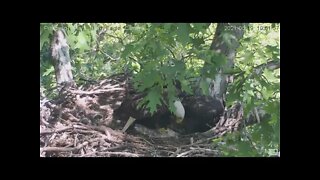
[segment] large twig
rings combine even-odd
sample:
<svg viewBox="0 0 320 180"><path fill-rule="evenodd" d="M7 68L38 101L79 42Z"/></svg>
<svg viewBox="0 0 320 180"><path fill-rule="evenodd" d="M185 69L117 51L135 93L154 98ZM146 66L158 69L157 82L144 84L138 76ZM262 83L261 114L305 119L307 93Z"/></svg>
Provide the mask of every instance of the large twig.
<svg viewBox="0 0 320 180"><path fill-rule="evenodd" d="M78 94L83 94L87 95L100 94L113 91L122 90L126 90L123 88L110 88L112 89L99 90L88 92L90 91L75 90L70 90L71 93Z"/></svg>
<svg viewBox="0 0 320 180"><path fill-rule="evenodd" d="M42 150L40 151L45 152L63 152L74 151L79 150L85 146L88 145L89 142L85 142L82 144L78 145L78 146L73 148L63 147L46 147L42 148Z"/></svg>
<svg viewBox="0 0 320 180"><path fill-rule="evenodd" d="M109 58L114 61L116 61L120 60L120 57L114 58L102 50L100 49L101 54L102 53Z"/></svg>
<svg viewBox="0 0 320 180"><path fill-rule="evenodd" d="M194 148L190 147L190 150L182 153L176 156L179 157L183 157L187 155L187 154L194 153L202 153L200 152L208 154L213 154L213 155L217 154L217 150L208 149L200 148Z"/></svg>
<svg viewBox="0 0 320 180"><path fill-rule="evenodd" d="M75 129L74 132L84 134L93 134L97 133L97 131L83 130L79 129Z"/></svg>
<svg viewBox="0 0 320 180"><path fill-rule="evenodd" d="M44 130L40 132L40 135L48 134L61 132L74 128L72 127L63 127L63 128L55 130Z"/></svg>
<svg viewBox="0 0 320 180"><path fill-rule="evenodd" d="M266 63L267 64L262 64L255 67L254 66L254 70L256 74L256 75L260 75L261 74L263 69L266 68L272 71L273 70L280 68L280 61L273 60Z"/></svg>
<svg viewBox="0 0 320 180"><path fill-rule="evenodd" d="M254 107L254 112L258 123L262 122L261 121L256 107Z"/></svg>
<svg viewBox="0 0 320 180"><path fill-rule="evenodd" d="M137 157L142 156L140 154L136 154L127 152L97 152L97 154L101 156L104 155L121 155L127 157Z"/></svg>
<svg viewBox="0 0 320 180"><path fill-rule="evenodd" d="M106 149L107 151L111 151L121 149L127 147L126 145L120 145L112 147Z"/></svg>
<svg viewBox="0 0 320 180"><path fill-rule="evenodd" d="M280 61L274 60L272 60L266 63L262 64L261 64L257 66L253 67L253 71L252 72L248 77L249 79L253 77L254 75L259 76L262 74L264 69L268 69L268 70L272 71L276 69L279 69L280 67ZM235 74L235 78L241 77L244 73L245 75L245 71L243 71L239 72L236 76Z"/></svg>

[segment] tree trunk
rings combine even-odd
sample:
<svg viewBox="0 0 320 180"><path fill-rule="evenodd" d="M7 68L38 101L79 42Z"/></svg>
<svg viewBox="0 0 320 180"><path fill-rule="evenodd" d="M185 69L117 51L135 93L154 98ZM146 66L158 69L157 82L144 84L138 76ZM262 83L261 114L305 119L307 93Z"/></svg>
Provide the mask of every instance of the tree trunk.
<svg viewBox="0 0 320 180"><path fill-rule="evenodd" d="M215 98L223 102L223 99L226 93L227 85L228 82L232 81L232 77L224 74L224 71L230 69L234 67L234 61L236 54L236 49L238 48L239 44L239 40L243 37L245 25L247 24L243 23L218 23L214 38L212 43L210 49L213 50L218 53L221 53L226 56L227 60L227 62L224 66L219 69L218 68L218 73L213 77L214 83L214 87L212 91L211 92L210 96ZM230 44L228 44L228 43L224 37L230 37ZM206 64L205 62L204 67L209 66L210 66L207 62ZM224 36L227 34L229 36Z"/></svg>
<svg viewBox="0 0 320 180"><path fill-rule="evenodd" d="M66 34L64 30L58 30L54 32L54 34L51 46L51 55L53 62L53 63L55 70L56 80L58 85L63 84L61 83L70 84L74 84L72 72L72 67L70 62L69 47L67 43L66 36Z"/></svg>

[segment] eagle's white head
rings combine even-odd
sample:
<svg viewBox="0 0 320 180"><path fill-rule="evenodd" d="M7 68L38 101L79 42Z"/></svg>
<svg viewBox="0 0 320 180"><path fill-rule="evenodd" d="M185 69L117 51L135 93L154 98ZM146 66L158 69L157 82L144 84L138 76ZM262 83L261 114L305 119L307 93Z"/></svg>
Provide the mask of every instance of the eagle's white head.
<svg viewBox="0 0 320 180"><path fill-rule="evenodd" d="M176 109L176 111L174 113L176 118L176 122L179 123L181 123L183 121L185 114L185 110L180 100L176 100L174 103L174 105Z"/></svg>

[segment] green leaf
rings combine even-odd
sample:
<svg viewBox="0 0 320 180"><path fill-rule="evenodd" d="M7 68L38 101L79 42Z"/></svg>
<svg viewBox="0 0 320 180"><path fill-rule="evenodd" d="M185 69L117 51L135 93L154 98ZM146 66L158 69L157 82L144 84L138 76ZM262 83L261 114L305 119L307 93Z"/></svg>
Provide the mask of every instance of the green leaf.
<svg viewBox="0 0 320 180"><path fill-rule="evenodd" d="M274 139L275 143L278 143L279 145L280 141L280 118L277 118L276 125L275 123L274 130Z"/></svg>
<svg viewBox="0 0 320 180"><path fill-rule="evenodd" d="M192 90L188 81L184 80L179 81L181 82L181 87L182 91L183 91L189 94L193 94Z"/></svg>
<svg viewBox="0 0 320 180"><path fill-rule="evenodd" d="M169 64L169 66L162 66L160 69L162 73L168 77L173 78L175 76L176 72L177 72L175 68L175 64L173 63L174 66L172 68Z"/></svg>
<svg viewBox="0 0 320 180"><path fill-rule="evenodd" d="M202 93L205 95L209 95L209 86L208 82L204 79L202 78L200 82L200 88L202 89Z"/></svg>
<svg viewBox="0 0 320 180"><path fill-rule="evenodd" d="M150 71L152 72L143 72L138 75L143 82L141 82L141 86L138 87L138 91L142 92L143 91L146 89L151 87L158 82L162 81L161 80L161 78L160 74L154 71Z"/></svg>
<svg viewBox="0 0 320 180"><path fill-rule="evenodd" d="M264 99L267 100L273 96L274 91L273 90L268 88L265 88L261 90L262 94Z"/></svg>
<svg viewBox="0 0 320 180"><path fill-rule="evenodd" d="M193 46L197 47L198 49L199 47L200 46L205 43L204 39L202 38L193 38L192 41Z"/></svg>
<svg viewBox="0 0 320 180"><path fill-rule="evenodd" d="M254 99L251 98L251 96L248 96L246 100L246 105L244 109L244 114L245 116L249 114L249 112L251 112L253 110L254 106Z"/></svg>
<svg viewBox="0 0 320 180"><path fill-rule="evenodd" d="M137 62L133 62L135 61L131 62L131 66L132 68L135 72L139 72L141 68L140 64Z"/></svg>
<svg viewBox="0 0 320 180"><path fill-rule="evenodd" d="M264 78L263 79L261 75L260 77L258 76L259 77L255 76L255 79L258 80L258 81L261 85L263 87L267 87L271 85L269 82L267 82Z"/></svg>
<svg viewBox="0 0 320 180"><path fill-rule="evenodd" d="M75 47L76 43L75 43L77 40L77 36L73 35L74 34L70 34L67 36L67 40L71 48L71 49L75 49Z"/></svg>
<svg viewBox="0 0 320 180"><path fill-rule="evenodd" d="M41 33L40 38L40 52L45 42L49 43L49 35L51 34L49 30L45 30Z"/></svg>
<svg viewBox="0 0 320 180"><path fill-rule="evenodd" d="M254 56L252 52L248 51L246 51L244 56L243 63L248 64L252 63L253 61Z"/></svg>
<svg viewBox="0 0 320 180"><path fill-rule="evenodd" d="M261 126L255 125L254 124L254 129L251 134L251 137L252 141L257 142L259 142L261 138L261 133L259 129L261 129Z"/></svg>
<svg viewBox="0 0 320 180"><path fill-rule="evenodd" d="M243 38L241 41L247 42L251 42L252 40L252 38L250 37L245 37L247 38Z"/></svg>
<svg viewBox="0 0 320 180"><path fill-rule="evenodd" d="M170 31L172 27L172 23L165 23L164 26L164 31L165 29L168 33Z"/></svg>
<svg viewBox="0 0 320 180"><path fill-rule="evenodd" d="M75 33L76 27L78 26L71 24L73 23L67 23L67 25L69 29L69 34L71 34Z"/></svg>
<svg viewBox="0 0 320 180"><path fill-rule="evenodd" d="M218 67L219 67L226 64L227 60L226 56L224 54L216 53L213 51L211 53L211 59L215 66Z"/></svg>
<svg viewBox="0 0 320 180"><path fill-rule="evenodd" d="M97 28L94 29L90 31L91 37L94 42L97 40L97 35L96 31L97 33L96 29Z"/></svg>
<svg viewBox="0 0 320 180"><path fill-rule="evenodd" d="M204 33L207 29L209 27L210 23L194 23L191 25L195 26L193 28L198 32L203 32Z"/></svg>
<svg viewBox="0 0 320 180"><path fill-rule="evenodd" d="M262 122L258 125L262 128L259 129L259 131L262 137L262 141L263 139L262 143L269 143L272 139L274 133L273 128L269 123L268 121L260 121Z"/></svg>
<svg viewBox="0 0 320 180"><path fill-rule="evenodd" d="M80 32L77 38L77 42L78 41L75 46L75 48L79 48L80 52L84 52L84 50L87 50L91 48L89 47L87 42L88 38L88 37L85 32L81 31L83 32Z"/></svg>
<svg viewBox="0 0 320 180"><path fill-rule="evenodd" d="M250 144L250 142L246 141L241 141L237 143L237 144L239 151L239 155L242 156L246 156L244 157L251 156L252 156L253 149Z"/></svg>
<svg viewBox="0 0 320 180"><path fill-rule="evenodd" d="M54 72L54 68L52 65L51 67L47 69L45 73L44 72L43 76L47 76L53 72Z"/></svg>
<svg viewBox="0 0 320 180"><path fill-rule="evenodd" d="M274 82L278 81L278 78L275 77L274 72L267 69L265 69L263 74L269 82Z"/></svg>
<svg viewBox="0 0 320 180"><path fill-rule="evenodd" d="M229 94L227 96L227 100L226 104L228 108L230 106L233 105L234 102L239 100L240 98L240 92L235 89L237 88L232 88L234 89L231 89Z"/></svg>
<svg viewBox="0 0 320 180"><path fill-rule="evenodd" d="M127 44L129 45L126 45L124 50L122 52L121 57L123 58L127 58L128 55L130 55L130 53L134 51L134 46L131 44Z"/></svg>
<svg viewBox="0 0 320 180"><path fill-rule="evenodd" d="M146 108L149 108L149 111L152 115L157 109L157 105L161 105L162 104L161 101L162 96L161 95L159 90L156 89L158 88L153 88L147 95L145 98L148 102L146 106Z"/></svg>
<svg viewBox="0 0 320 180"><path fill-rule="evenodd" d="M177 38L184 46L190 41L189 32L189 24L185 23L180 23L176 26L178 26L177 35L178 35Z"/></svg>

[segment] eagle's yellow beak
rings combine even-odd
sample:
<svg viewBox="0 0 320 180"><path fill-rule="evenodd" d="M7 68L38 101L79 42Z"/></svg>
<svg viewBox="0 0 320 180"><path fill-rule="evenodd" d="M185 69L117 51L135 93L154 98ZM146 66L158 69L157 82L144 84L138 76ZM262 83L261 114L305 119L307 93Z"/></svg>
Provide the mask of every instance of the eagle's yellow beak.
<svg viewBox="0 0 320 180"><path fill-rule="evenodd" d="M178 123L178 124L183 122L183 118L177 118L176 116L176 123Z"/></svg>

